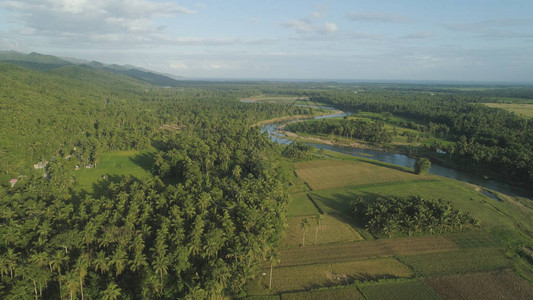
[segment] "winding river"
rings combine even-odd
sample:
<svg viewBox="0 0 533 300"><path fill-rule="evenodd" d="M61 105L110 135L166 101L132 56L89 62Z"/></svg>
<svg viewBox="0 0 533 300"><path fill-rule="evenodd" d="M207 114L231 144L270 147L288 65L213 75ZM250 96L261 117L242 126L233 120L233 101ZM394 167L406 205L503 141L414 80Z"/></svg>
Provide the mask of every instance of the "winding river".
<svg viewBox="0 0 533 300"><path fill-rule="evenodd" d="M476 185L510 195L517 195L533 199L533 196L531 192L519 187L513 186L509 184L485 178L481 176L453 169L439 165L432 164L429 173L442 176ZM309 142L308 144L320 149L324 149L361 157L372 159L404 167L414 168L415 159L402 154L381 150L321 144ZM275 130L277 127L286 123L286 122L266 124L261 127L261 132L267 132L272 141L282 144L289 144L293 142ZM339 113L314 117L314 119L341 117L352 114L348 112ZM339 111L333 107L304 105L299 105L307 107L328 109L334 111Z"/></svg>

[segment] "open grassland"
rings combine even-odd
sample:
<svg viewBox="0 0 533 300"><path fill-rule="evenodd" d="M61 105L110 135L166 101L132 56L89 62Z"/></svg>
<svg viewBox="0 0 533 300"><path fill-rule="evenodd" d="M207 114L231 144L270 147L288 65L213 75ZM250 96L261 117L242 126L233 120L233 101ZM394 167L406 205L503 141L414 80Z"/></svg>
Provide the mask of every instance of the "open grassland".
<svg viewBox="0 0 533 300"><path fill-rule="evenodd" d="M432 278L425 280L429 285L434 288L443 299L533 299L533 287L524 280L515 275L511 270L505 270L504 271L481 273L460 275Z"/></svg>
<svg viewBox="0 0 533 300"><path fill-rule="evenodd" d="M443 252L439 253L419 254L399 257L400 260L412 268L418 275L426 277L468 273L486 271L498 270L510 267L511 262L502 252L499 248L473 248L469 249L463 249L456 251Z"/></svg>
<svg viewBox="0 0 533 300"><path fill-rule="evenodd" d="M382 283L361 286L360 289L366 298L366 299L371 300L412 300L418 299L422 300L439 299L440 298L435 291L422 281L414 280L413 281Z"/></svg>
<svg viewBox="0 0 533 300"><path fill-rule="evenodd" d="M449 201L459 210L471 213L475 218L480 220L482 228L492 229L502 231L516 231L518 227L533 233L533 214L517 201L513 202L508 201L498 202L484 195L474 186L442 177L434 176L432 180L422 181L412 181L397 183L389 183L357 187L350 187L310 192L310 196L324 212L331 214L338 214L347 220L352 220L356 226L364 226L353 219L350 213L350 202L360 197L371 199L378 197L386 197L418 195L428 199L441 199Z"/></svg>
<svg viewBox="0 0 533 300"><path fill-rule="evenodd" d="M338 220L338 219L327 215L323 215L323 219L319 226L317 222L317 215L314 216L308 216L292 217L288 218L288 228L285 236L282 242L281 246L285 248L301 246L303 242L303 234L304 230L301 226L301 223L304 218L308 218L310 226L306 230L305 245L315 245L334 243L339 242L358 241L363 239L359 233L353 229L350 225Z"/></svg>
<svg viewBox="0 0 533 300"><path fill-rule="evenodd" d="M370 163L329 159L327 160L311 161L295 164L296 174L306 182L312 190L322 190L348 186L357 186L380 183L416 180L431 178L430 176L419 176L407 171L388 168Z"/></svg>
<svg viewBox="0 0 533 300"><path fill-rule="evenodd" d="M355 286L351 286L349 287L344 287L324 289L315 290L302 292L290 293L286 293L281 295L281 300L339 300L364 300L364 297Z"/></svg>
<svg viewBox="0 0 533 300"><path fill-rule="evenodd" d="M493 247L498 247L502 246L500 241L490 232L486 231L470 231L466 232L454 233L445 235L461 248L470 248Z"/></svg>
<svg viewBox="0 0 533 300"><path fill-rule="evenodd" d="M86 169L80 166L82 168L75 173L77 185L76 188L80 190L92 191L94 184L103 178L103 176L107 176L109 180L113 180L115 178L129 175L140 178L151 176L150 170L152 167L154 161L155 149L140 151L135 150L121 151L115 151L102 154L98 164L95 168Z"/></svg>
<svg viewBox="0 0 533 300"><path fill-rule="evenodd" d="M292 199L288 207L287 212L287 216L291 217L298 216L305 216L316 215L319 213L315 205L310 200L305 192L301 192L292 195Z"/></svg>
<svg viewBox="0 0 533 300"><path fill-rule="evenodd" d="M314 288L350 284L357 280L372 280L388 278L411 278L414 274L411 269L394 259L390 258L377 259L337 263L332 263L286 267L278 267L273 270L272 292L276 293L307 290ZM266 268L262 271L267 274L262 277L261 287L268 288L270 269Z"/></svg>
<svg viewBox="0 0 533 300"><path fill-rule="evenodd" d="M431 253L457 250L458 248L452 241L442 236L425 236L423 237L413 237L397 239L385 239L370 241L366 241L311 247L307 247L284 249L280 251L280 266L293 266L322 263L341 262L374 258L387 257L405 255L420 253Z"/></svg>
<svg viewBox="0 0 533 300"><path fill-rule="evenodd" d="M533 104L527 104L523 103L521 104L517 103L513 104L495 103L486 103L484 104L490 107L497 108L498 108L510 111L515 113L518 115L528 118L533 118Z"/></svg>

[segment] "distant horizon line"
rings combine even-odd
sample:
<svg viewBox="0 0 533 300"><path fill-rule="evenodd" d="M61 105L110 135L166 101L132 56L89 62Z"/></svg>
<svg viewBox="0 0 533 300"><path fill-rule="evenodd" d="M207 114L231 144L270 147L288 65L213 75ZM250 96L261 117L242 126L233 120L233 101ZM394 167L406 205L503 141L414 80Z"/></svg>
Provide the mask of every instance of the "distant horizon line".
<svg viewBox="0 0 533 300"><path fill-rule="evenodd" d="M427 79L422 80L416 79L362 79L332 78L295 78L257 77L189 77L185 75L171 74L173 73L159 71L142 67L129 63L121 65L117 63L108 63L95 60L91 60L83 58L41 53L36 51L26 52L11 49L11 50L0 49L0 53L17 53L27 55L35 53L40 55L51 56L61 59L74 64L84 64L71 61L74 60L84 61L88 63L94 62L106 65L116 65L139 68L152 73L162 75L178 81L207 81L222 82L226 81L253 82L279 82L324 83L328 82L343 83L370 83L393 84L428 84L451 85L474 85L485 86L489 85L510 86L514 85L525 86L533 86L533 81L504 81L500 80L496 81L480 80L449 80Z"/></svg>
<svg viewBox="0 0 533 300"><path fill-rule="evenodd" d="M274 82L306 82L313 83L311 82L322 83L332 82L339 83L367 83L412 84L431 84L454 85L466 85L470 84L483 85L510 85L533 86L533 82L529 82L525 81L521 82L515 81L494 81L472 80L433 80L429 79L425 80L411 79L353 79L339 78L335 79L331 78L279 78L266 77L264 78L258 77L249 77L251 78L243 77L188 77L184 75L179 75L181 78L175 80L182 81L239 81L246 82L244 81L255 82L263 81Z"/></svg>

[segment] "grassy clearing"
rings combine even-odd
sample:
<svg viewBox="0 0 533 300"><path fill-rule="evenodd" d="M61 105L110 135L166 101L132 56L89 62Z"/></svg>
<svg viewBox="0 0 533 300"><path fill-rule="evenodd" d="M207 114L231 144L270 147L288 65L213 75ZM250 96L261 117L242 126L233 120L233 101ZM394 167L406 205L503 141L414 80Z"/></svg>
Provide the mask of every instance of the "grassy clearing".
<svg viewBox="0 0 533 300"><path fill-rule="evenodd" d="M115 151L106 153L102 155L96 168L87 169L83 168L75 172L77 184L76 189L81 190L92 191L94 183L98 182L105 174L111 181L116 177L131 175L135 177L142 178L147 176L151 176L150 170L154 161L155 149L140 151L135 150L121 151Z"/></svg>
<svg viewBox="0 0 533 300"><path fill-rule="evenodd" d="M360 288L366 299L372 300L376 299L383 300L387 299L396 300L400 300L404 299L409 300L419 299L423 300L436 299L440 299L440 298L435 291L422 281L416 280L411 281L386 283L381 283L370 285L361 286Z"/></svg>
<svg viewBox="0 0 533 300"><path fill-rule="evenodd" d="M533 299L533 287L524 280L516 275L510 270L496 272L469 274L443 277L427 279L426 282L438 292L443 299Z"/></svg>
<svg viewBox="0 0 533 300"><path fill-rule="evenodd" d="M411 269L394 259L390 258L385 258L381 259L377 259L339 263L333 263L287 267L278 267L273 270L272 292L275 293L307 290L315 288L350 284L357 280L371 280L397 278L411 278L414 274ZM265 293L268 287L269 273L270 269L264 269L265 276L262 276L261 286L265 288Z"/></svg>
<svg viewBox="0 0 533 300"><path fill-rule="evenodd" d="M344 299L357 300L364 300L365 298L359 291L356 287L350 286L351 287L346 287L323 289L293 293L287 293L281 295L281 300L323 300L331 299L340 300Z"/></svg>
<svg viewBox="0 0 533 300"><path fill-rule="evenodd" d="M470 248L493 247L498 247L502 246L500 241L491 233L487 231L468 231L470 232L465 232L449 234L446 236L449 238L456 244L462 248Z"/></svg>
<svg viewBox="0 0 533 300"><path fill-rule="evenodd" d="M508 201L498 202L482 194L474 186L442 177L434 176L432 180L391 183L358 187L350 187L311 192L310 195L320 208L326 213L343 215L347 219L351 218L350 211L350 202L359 197L374 199L378 197L385 197L419 195L425 198L436 199L440 198L451 202L456 208L466 212L470 212L475 218L481 220L481 227L502 231L517 231L517 226L533 233L533 214L519 206ZM352 220L355 226L364 226L361 224L357 224L357 220Z"/></svg>
<svg viewBox="0 0 533 300"><path fill-rule="evenodd" d="M427 236L423 237L413 237L397 239L385 239L370 241L366 241L311 247L285 249L280 251L280 266L293 266L322 263L341 262L374 258L386 257L424 253L431 253L457 250L458 246L443 236Z"/></svg>
<svg viewBox="0 0 533 300"><path fill-rule="evenodd" d="M285 248L288 247L297 247L302 245L303 239L303 229L301 226L301 222L304 218L308 218L310 226L307 228L305 241L306 245L323 244L327 244L339 242L356 241L363 240L360 234L349 225L333 217L327 215L323 215L323 219L317 231L317 218L315 214L314 216L306 216L292 217L288 218L288 228L286 232L286 235L283 240L281 246Z"/></svg>
<svg viewBox="0 0 533 300"><path fill-rule="evenodd" d="M348 186L356 186L380 183L426 179L432 177L428 176L422 177L406 171L402 171L395 169L391 169L373 164L361 162L346 161L338 160L322 160L318 161L312 161L295 164L296 174L301 178L306 181L309 186L312 190L322 190Z"/></svg>
<svg viewBox="0 0 533 300"><path fill-rule="evenodd" d="M473 248L447 252L424 254L412 255L399 257L400 260L411 267L418 275L426 277L448 275L462 273L460 274L476 272L497 270L510 267L511 261L505 257L499 248Z"/></svg>
<svg viewBox="0 0 533 300"><path fill-rule="evenodd" d="M310 200L305 192L301 192L292 195L292 200L289 205L287 211L287 217L302 216L317 215L319 212L315 206Z"/></svg>
<svg viewBox="0 0 533 300"><path fill-rule="evenodd" d="M497 108L498 108L510 111L515 113L518 115L528 118L533 118L533 104L521 104L517 103L513 104L495 103L486 103L484 104L490 107Z"/></svg>

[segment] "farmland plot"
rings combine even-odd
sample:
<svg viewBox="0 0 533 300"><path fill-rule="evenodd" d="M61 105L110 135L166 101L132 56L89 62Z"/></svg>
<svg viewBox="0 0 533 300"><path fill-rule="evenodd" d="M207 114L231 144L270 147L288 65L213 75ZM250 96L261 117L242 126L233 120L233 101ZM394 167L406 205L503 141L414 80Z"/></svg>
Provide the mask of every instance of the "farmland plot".
<svg viewBox="0 0 533 300"><path fill-rule="evenodd" d="M384 283L380 283L371 285L365 285L360 288L366 298L372 300L376 299L383 300L389 299L392 300L403 300L401 299L409 300L422 299L420 300L440 299L436 292L423 282L417 280L415 281Z"/></svg>
<svg viewBox="0 0 533 300"><path fill-rule="evenodd" d="M301 178L306 181L309 186L312 190L320 190L329 189L347 186L355 186L391 182L418 180L429 177L421 177L409 172L385 167L364 162L359 162L339 160L322 160L320 161L312 161L295 164L296 174Z"/></svg>
<svg viewBox="0 0 533 300"><path fill-rule="evenodd" d="M493 272L459 275L435 278L427 279L427 283L437 291L443 299L533 299L533 287L529 285L526 281L519 277L509 270L497 272Z"/></svg>
<svg viewBox="0 0 533 300"><path fill-rule="evenodd" d="M280 250L281 260L280 265L287 266L333 262L338 262L354 260L361 260L373 258L407 255L421 253L430 253L448 251L454 251L459 248L447 238L440 236L426 236L424 237L415 237L392 239L386 239L371 241L365 241L349 243L289 249Z"/></svg>
<svg viewBox="0 0 533 300"><path fill-rule="evenodd" d="M303 242L303 236L304 230L301 226L301 221L306 218L308 219L310 226L305 230L306 234L305 243L307 246L333 243L337 242L358 241L363 239L359 233L346 223L342 222L335 218L324 214L322 221L318 225L316 216L308 216L292 217L288 218L288 229L282 243L282 247L294 247L301 246Z"/></svg>
<svg viewBox="0 0 533 300"><path fill-rule="evenodd" d="M377 259L339 263L333 263L274 268L273 275L272 290L277 293L282 292L301 291L313 288L350 284L356 280L372 280L386 278L411 278L414 274L411 269L394 259L390 258L385 258L381 259ZM262 287L268 287L269 280L269 269L265 268L262 283Z"/></svg>

